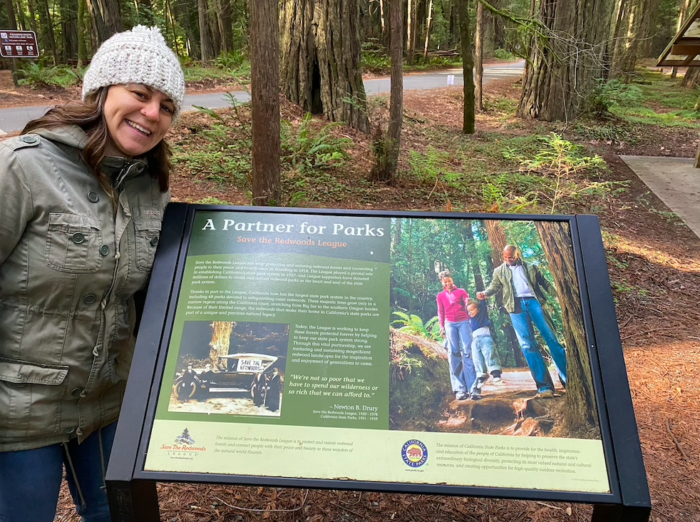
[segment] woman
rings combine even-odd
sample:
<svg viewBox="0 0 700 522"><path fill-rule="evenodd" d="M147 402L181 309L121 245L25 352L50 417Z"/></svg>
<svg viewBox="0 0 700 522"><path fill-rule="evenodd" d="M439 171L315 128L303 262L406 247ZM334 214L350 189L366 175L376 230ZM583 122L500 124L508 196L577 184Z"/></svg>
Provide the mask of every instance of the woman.
<svg viewBox="0 0 700 522"><path fill-rule="evenodd" d="M474 365L471 356L471 350L472 334L466 307L470 300L468 293L464 290L456 287L449 273L445 271L438 274L444 289L437 297L438 315L441 335L447 339L448 359L452 388L457 400L463 400L471 398L475 400L480 398L479 391L476 387L476 377Z"/></svg>
<svg viewBox="0 0 700 522"><path fill-rule="evenodd" d="M25 127L23 135L0 143L0 404L0 522L54 521L63 465L78 512L86 522L106 521L110 519L103 479L133 353L136 318L134 294L145 288L151 269L165 207L169 200L170 151L163 137L179 113L184 99L184 75L175 54L168 48L158 29L140 26L110 38L98 49L84 78L82 104L55 108Z"/></svg>

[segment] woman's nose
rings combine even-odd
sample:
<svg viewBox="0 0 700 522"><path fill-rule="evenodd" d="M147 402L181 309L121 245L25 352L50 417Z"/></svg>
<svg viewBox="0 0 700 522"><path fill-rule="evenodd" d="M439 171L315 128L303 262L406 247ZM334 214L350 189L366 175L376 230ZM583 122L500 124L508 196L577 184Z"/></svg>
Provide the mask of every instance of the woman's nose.
<svg viewBox="0 0 700 522"><path fill-rule="evenodd" d="M160 116L160 103L156 100L151 100L142 108L141 112L145 116L150 120L154 121L158 121Z"/></svg>

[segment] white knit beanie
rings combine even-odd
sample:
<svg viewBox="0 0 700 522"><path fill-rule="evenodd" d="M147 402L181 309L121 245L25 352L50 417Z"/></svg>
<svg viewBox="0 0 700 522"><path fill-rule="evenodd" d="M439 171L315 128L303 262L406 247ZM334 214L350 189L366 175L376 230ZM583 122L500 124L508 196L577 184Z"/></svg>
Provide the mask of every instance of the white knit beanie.
<svg viewBox="0 0 700 522"><path fill-rule="evenodd" d="M146 85L162 92L171 98L175 106L174 119L179 113L183 103L185 92L184 74L177 57L167 45L158 27L135 26L132 30L113 35L99 47L92 60L90 66L84 75L82 95L83 100L90 94L102 87L120 84L135 83Z"/></svg>

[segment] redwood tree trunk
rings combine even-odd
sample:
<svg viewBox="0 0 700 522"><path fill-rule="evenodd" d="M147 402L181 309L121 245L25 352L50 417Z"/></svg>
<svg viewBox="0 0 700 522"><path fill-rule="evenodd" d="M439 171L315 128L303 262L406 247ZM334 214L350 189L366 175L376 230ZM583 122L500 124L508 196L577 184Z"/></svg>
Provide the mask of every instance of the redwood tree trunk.
<svg viewBox="0 0 700 522"><path fill-rule="evenodd" d="M546 41L534 41L530 53L530 63L523 82L523 91L518 110L519 117L533 117L548 121L562 120L567 121L576 117L583 111L598 80L606 78L605 60L607 43L610 33L610 24L615 0L541 0L539 19L548 30Z"/></svg>
<svg viewBox="0 0 700 522"><path fill-rule="evenodd" d="M584 435L597 427L596 416L596 408L592 376L578 282L571 240L568 227L564 222L535 222L548 263L556 286L563 319L567 353L567 378L565 420L566 425L573 434Z"/></svg>
<svg viewBox="0 0 700 522"><path fill-rule="evenodd" d="M475 35L475 69L476 77L474 101L476 110L483 111L483 97L482 93L483 85L483 58L484 36L484 17L483 4L477 1L477 15Z"/></svg>
<svg viewBox="0 0 700 522"><path fill-rule="evenodd" d="M464 82L463 93L464 97L463 114L463 133L472 135L475 131L475 114L474 97L475 91L473 70L474 64L469 13L469 0L458 0L461 47L461 52L463 60L463 76Z"/></svg>
<svg viewBox="0 0 700 522"><path fill-rule="evenodd" d="M507 244L505 232L500 222L493 220L484 220L483 223L486 230L491 250L491 257L492 261L491 270L503 263L502 253ZM525 360L510 319L508 318L507 324L504 328L507 339L515 360L517 367L526 367L527 365ZM498 308L508 317L508 313L503 306L502 293L498 292L494 297Z"/></svg>
<svg viewBox="0 0 700 522"><path fill-rule="evenodd" d="M207 0L198 0L198 14L200 37L200 41L201 57L202 61L206 62L211 60L215 57L215 53L208 12L209 8Z"/></svg>
<svg viewBox="0 0 700 522"><path fill-rule="evenodd" d="M403 0L386 0L389 8L391 75L390 102L390 119L386 137L378 126L373 142L375 161L371 177L377 181L390 182L394 179L398 166L398 161L400 150L403 112Z"/></svg>
<svg viewBox="0 0 700 522"><path fill-rule="evenodd" d="M361 57L359 9L358 0L285 0L280 19L282 63L282 88L287 98L308 112L324 115L332 121L341 121L364 132L369 132L369 122L366 109L366 100L360 64Z"/></svg>
<svg viewBox="0 0 700 522"><path fill-rule="evenodd" d="M430 39L430 33L431 35L433 16L432 18L433 8L433 0L429 0L426 28L425 42L423 58L423 64L428 64L428 55Z"/></svg>
<svg viewBox="0 0 700 522"><path fill-rule="evenodd" d="M252 106L252 157L253 201L255 205L281 205L280 157L281 153L280 133L279 66L278 0L254 0L250 5L251 90Z"/></svg>

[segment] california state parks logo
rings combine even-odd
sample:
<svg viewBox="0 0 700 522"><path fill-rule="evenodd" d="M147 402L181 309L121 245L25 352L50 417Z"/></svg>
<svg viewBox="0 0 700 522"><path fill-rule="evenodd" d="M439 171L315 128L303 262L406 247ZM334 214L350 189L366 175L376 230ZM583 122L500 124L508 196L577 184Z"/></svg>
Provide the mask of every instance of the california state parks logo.
<svg viewBox="0 0 700 522"><path fill-rule="evenodd" d="M404 462L409 466L415 468L421 467L427 461L428 455L427 447L420 441L416 439L412 439L405 443L402 448L401 455Z"/></svg>

